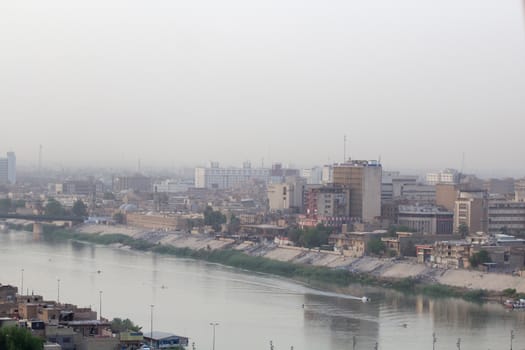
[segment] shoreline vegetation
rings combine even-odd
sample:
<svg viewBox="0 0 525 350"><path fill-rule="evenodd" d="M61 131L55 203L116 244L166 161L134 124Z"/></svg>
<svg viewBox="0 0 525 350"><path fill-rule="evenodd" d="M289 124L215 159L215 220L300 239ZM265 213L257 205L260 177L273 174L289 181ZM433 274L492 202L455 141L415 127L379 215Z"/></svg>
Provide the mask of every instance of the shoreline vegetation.
<svg viewBox="0 0 525 350"><path fill-rule="evenodd" d="M221 264L227 266L256 272L269 274L291 279L315 287L323 289L331 289L348 287L352 284L358 284L392 289L407 294L419 294L435 298L461 298L468 301L480 303L489 300L500 300L501 294L490 293L486 290L478 289L469 289L427 282L411 277L399 279L381 278L370 274L353 272L343 269L339 269L280 261L258 256L252 256L233 249L221 249L217 250L205 249L195 250L188 248L181 248L170 245L163 245L149 242L143 239L138 239L122 234L100 234L84 233L71 230L59 229L52 227L45 227L44 232L45 239L52 240L72 240L103 245L121 245L137 251L150 252L183 258L188 258Z"/></svg>

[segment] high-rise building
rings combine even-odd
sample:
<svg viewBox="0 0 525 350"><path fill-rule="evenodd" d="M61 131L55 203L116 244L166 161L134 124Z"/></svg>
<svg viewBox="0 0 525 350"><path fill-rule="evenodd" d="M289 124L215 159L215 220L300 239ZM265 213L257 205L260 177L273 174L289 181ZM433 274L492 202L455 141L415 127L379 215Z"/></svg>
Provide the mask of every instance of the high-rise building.
<svg viewBox="0 0 525 350"><path fill-rule="evenodd" d="M212 162L209 167L199 167L195 168L195 188L224 189L230 188L241 185L253 180L258 180L268 182L270 175L270 170L265 168L251 168L250 164L245 163L243 168L221 168L217 162Z"/></svg>
<svg viewBox="0 0 525 350"><path fill-rule="evenodd" d="M8 181L12 184L16 184L16 157L14 152L7 152L8 168Z"/></svg>
<svg viewBox="0 0 525 350"><path fill-rule="evenodd" d="M8 159L6 158L0 158L0 184L6 184L9 182L8 177Z"/></svg>
<svg viewBox="0 0 525 350"><path fill-rule="evenodd" d="M333 170L333 180L334 184L347 186L350 190L350 216L354 219L364 222L372 222L381 215L381 188L382 168L380 163L376 161L356 160L347 161L349 162L334 165Z"/></svg>
<svg viewBox="0 0 525 350"><path fill-rule="evenodd" d="M458 196L455 202L454 215L454 230L458 232L460 226L464 225L468 228L469 233L484 232L488 232L488 195L486 191L481 191L459 191Z"/></svg>

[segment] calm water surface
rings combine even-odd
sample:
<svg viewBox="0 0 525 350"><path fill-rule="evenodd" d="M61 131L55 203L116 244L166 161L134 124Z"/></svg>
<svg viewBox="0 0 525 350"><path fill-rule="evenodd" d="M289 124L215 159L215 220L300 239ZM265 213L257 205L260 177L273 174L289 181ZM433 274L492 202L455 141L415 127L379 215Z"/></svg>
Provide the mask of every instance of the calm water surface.
<svg viewBox="0 0 525 350"><path fill-rule="evenodd" d="M189 337L196 345L196 349L211 349L212 333L210 322L219 322L216 331L216 350L269 349L269 341L273 341L276 350L283 349L352 349L352 337L356 336L357 344L356 349L373 349L377 341L380 349L432 349L432 332L436 333L438 340L435 349L456 349L457 338L461 338L461 349L510 349L510 329L515 329L514 349L525 349L525 312L508 311L497 305L478 305L455 299L433 300L421 297L405 296L392 291L355 286L352 291L353 296L317 291L283 279L229 268L209 263L72 242L49 242L34 239L30 233L13 232L0 235L0 283L20 285L24 268L24 288L54 300L60 295L60 301L99 309L99 291L102 291L102 314L109 318L118 317L129 318L141 325L147 333L150 329L150 305L153 304L153 329L172 332ZM355 298L364 295L371 296L372 302L365 305Z"/></svg>

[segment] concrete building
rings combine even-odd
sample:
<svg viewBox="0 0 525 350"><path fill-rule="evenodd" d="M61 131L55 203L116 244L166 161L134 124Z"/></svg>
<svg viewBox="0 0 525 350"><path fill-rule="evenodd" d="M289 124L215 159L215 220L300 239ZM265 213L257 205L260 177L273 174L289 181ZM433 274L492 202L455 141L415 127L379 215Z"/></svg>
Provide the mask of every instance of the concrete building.
<svg viewBox="0 0 525 350"><path fill-rule="evenodd" d="M439 241L434 243L431 261L439 267L446 268L466 268L470 267L469 259L471 255L472 245L466 241L460 240L456 241Z"/></svg>
<svg viewBox="0 0 525 350"><path fill-rule="evenodd" d="M417 185L418 176L408 175L402 175L398 172L393 172L382 172L381 191L381 198L383 201L396 199L402 197L403 189L404 185Z"/></svg>
<svg viewBox="0 0 525 350"><path fill-rule="evenodd" d="M458 197L459 186L456 184L448 184L440 183L435 185L436 195L436 205L444 208L449 211L454 212L455 202Z"/></svg>
<svg viewBox="0 0 525 350"><path fill-rule="evenodd" d="M270 177L270 169L262 168L251 168L250 163L245 163L242 168L220 168L218 162L212 162L209 167L199 167L195 168L195 188L222 189L226 189L245 184L253 180L258 180L267 183Z"/></svg>
<svg viewBox="0 0 525 350"><path fill-rule="evenodd" d="M329 185L309 187L305 188L304 203L306 218L314 220L313 225L321 223L327 226L337 227L351 222L350 211L350 189L342 185L330 184Z"/></svg>
<svg viewBox="0 0 525 350"><path fill-rule="evenodd" d="M172 180L168 179L163 181L155 182L153 185L153 192L166 193L182 193L187 192L189 188L194 187L193 181L182 181Z"/></svg>
<svg viewBox="0 0 525 350"><path fill-rule="evenodd" d="M364 222L372 222L381 216L381 185L382 169L381 164L376 161L356 160L351 160L345 163L334 165L333 170L333 176L334 184L347 186L350 190L350 215L351 217Z"/></svg>
<svg viewBox="0 0 525 350"><path fill-rule="evenodd" d="M436 197L436 191L435 186L431 185L417 184L406 184L401 187L401 198L409 201L413 203L435 203Z"/></svg>
<svg viewBox="0 0 525 350"><path fill-rule="evenodd" d="M8 168L8 180L10 184L16 184L16 156L14 152L7 152Z"/></svg>
<svg viewBox="0 0 525 350"><path fill-rule="evenodd" d="M525 179L520 179L515 181L515 200L518 201L525 201Z"/></svg>
<svg viewBox="0 0 525 350"><path fill-rule="evenodd" d="M387 235L387 231L381 230L370 232L344 232L344 229L343 232L339 234L331 234L328 240L329 244L333 245L335 249L345 256L354 257L361 257L366 255L369 241L374 238L380 239Z"/></svg>
<svg viewBox="0 0 525 350"><path fill-rule="evenodd" d="M273 212L278 211L283 211L292 210L296 212L302 211L303 205L303 194L306 184L306 179L299 177L288 177L285 183L273 183L268 185L267 189L267 193L269 210Z"/></svg>
<svg viewBox="0 0 525 350"><path fill-rule="evenodd" d="M454 230L456 233L461 225L465 225L469 228L469 233L483 232L487 232L488 228L488 195L486 191L459 191L458 197L455 202L454 217Z"/></svg>
<svg viewBox="0 0 525 350"><path fill-rule="evenodd" d="M492 178L488 180L483 184L483 189L487 191L490 194L513 195L515 191L515 181L513 178L509 178L499 179Z"/></svg>
<svg viewBox="0 0 525 350"><path fill-rule="evenodd" d="M460 179L460 175L457 170L453 169L445 169L439 172L431 173L426 173L426 183L430 185L435 185L439 183L458 184Z"/></svg>
<svg viewBox="0 0 525 350"><path fill-rule="evenodd" d="M152 188L151 187L151 178L138 174L133 176L114 176L112 180L112 187L114 192L119 192L128 190L132 190L138 192L151 192Z"/></svg>
<svg viewBox="0 0 525 350"><path fill-rule="evenodd" d="M398 225L402 225L414 230L419 233L432 234L452 234L453 230L453 213L436 206L430 205L422 206L402 205L399 206L398 219Z"/></svg>
<svg viewBox="0 0 525 350"><path fill-rule="evenodd" d="M321 184L322 180L323 168L319 167L315 167L307 169L302 169L301 172L301 177L305 178L308 185L309 184Z"/></svg>
<svg viewBox="0 0 525 350"><path fill-rule="evenodd" d="M489 199L488 216L488 232L493 234L505 232L505 233L514 234L525 232L525 202L521 202L502 199Z"/></svg>
<svg viewBox="0 0 525 350"><path fill-rule="evenodd" d="M8 159L6 158L0 158L0 184L8 184L9 182L9 178L8 163Z"/></svg>
<svg viewBox="0 0 525 350"><path fill-rule="evenodd" d="M333 166L331 165L324 165L322 168L322 172L321 183L324 184L332 183L333 181Z"/></svg>

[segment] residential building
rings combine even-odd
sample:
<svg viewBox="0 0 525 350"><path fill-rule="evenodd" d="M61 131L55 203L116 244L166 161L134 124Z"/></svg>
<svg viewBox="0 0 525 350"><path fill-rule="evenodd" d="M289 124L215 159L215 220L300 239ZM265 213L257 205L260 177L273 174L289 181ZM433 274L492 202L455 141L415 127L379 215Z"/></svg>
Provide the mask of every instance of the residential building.
<svg viewBox="0 0 525 350"><path fill-rule="evenodd" d="M417 205L400 205L398 211L398 219L397 221L398 225L405 226L419 233L434 234L452 234L453 230L453 212L450 212L442 208L432 205L419 206Z"/></svg>
<svg viewBox="0 0 525 350"><path fill-rule="evenodd" d="M264 168L252 168L248 162L244 164L243 168L220 168L218 162L212 162L209 167L199 167L195 168L195 188L222 189L226 189L245 184L253 180L259 180L268 183L270 176L270 169Z"/></svg>
<svg viewBox="0 0 525 350"><path fill-rule="evenodd" d="M488 195L486 191L475 191L459 191L458 196L455 202L454 217L454 231L457 232L460 226L465 225L468 229L470 233L483 232L487 232L488 228Z"/></svg>
<svg viewBox="0 0 525 350"><path fill-rule="evenodd" d="M432 254L432 262L436 264L437 266L445 268L466 268L470 267L470 263L469 259L471 255L471 251L472 247L471 244L463 240L457 240L455 241L438 241L434 243Z"/></svg>
<svg viewBox="0 0 525 350"><path fill-rule="evenodd" d="M321 184L322 182L322 177L323 169L320 167L314 167L312 168L306 169L302 169L301 172L301 177L305 178L306 180L307 184Z"/></svg>
<svg viewBox="0 0 525 350"><path fill-rule="evenodd" d="M303 192L306 185L305 179L298 177L288 177L285 183L273 183L268 185L267 190L268 202L269 210L273 212L278 211L285 211L291 209L296 212L301 212L303 205Z"/></svg>
<svg viewBox="0 0 525 350"><path fill-rule="evenodd" d="M413 203L435 203L436 195L436 191L435 186L431 185L419 184L418 183L414 184L409 183L405 184L401 187L401 198L412 202Z"/></svg>
<svg viewBox="0 0 525 350"><path fill-rule="evenodd" d="M311 186L306 188L304 196L304 203L306 218L313 220L313 225L322 224L328 226L337 227L351 222L350 211L350 189L346 186L334 184L320 186Z"/></svg>
<svg viewBox="0 0 525 350"><path fill-rule="evenodd" d="M335 249L345 256L356 257L361 257L366 255L367 251L368 243L371 239L375 238L379 239L387 235L387 231L381 230L370 232L344 232L343 228L343 232L339 234L331 234L329 237L328 243L334 246L334 250Z"/></svg>
<svg viewBox="0 0 525 350"><path fill-rule="evenodd" d="M333 180L334 184L347 186L350 190L350 216L355 219L366 222L371 222L379 218L381 214L381 184L382 168L380 163L376 161L356 160L349 160L348 162L334 165L333 170Z"/></svg>
<svg viewBox="0 0 525 350"><path fill-rule="evenodd" d="M153 183L153 192L166 193L182 193L186 192L190 188L194 186L193 181L181 181L168 179L166 180Z"/></svg>

